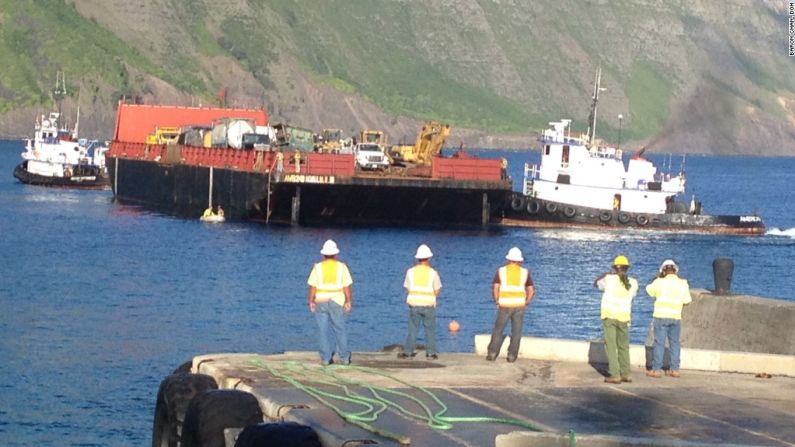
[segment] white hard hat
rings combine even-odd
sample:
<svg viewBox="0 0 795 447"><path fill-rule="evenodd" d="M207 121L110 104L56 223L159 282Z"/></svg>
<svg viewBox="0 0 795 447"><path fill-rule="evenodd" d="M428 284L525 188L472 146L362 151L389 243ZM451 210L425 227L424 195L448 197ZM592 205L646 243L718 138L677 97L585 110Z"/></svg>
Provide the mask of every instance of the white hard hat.
<svg viewBox="0 0 795 447"><path fill-rule="evenodd" d="M659 270L661 274L665 268L669 266L673 267L675 273L678 272L678 267L676 263L672 260L670 259L666 259L661 265Z"/></svg>
<svg viewBox="0 0 795 447"><path fill-rule="evenodd" d="M415 256L416 259L427 259L432 258L433 254L428 246L424 244L421 244L418 248L416 253Z"/></svg>
<svg viewBox="0 0 795 447"><path fill-rule="evenodd" d="M506 256L506 260L511 261L518 262L520 262L524 261L521 250L517 247L512 247Z"/></svg>
<svg viewBox="0 0 795 447"><path fill-rule="evenodd" d="M333 256L339 254L339 250L336 243L332 240L327 240L324 244L320 252L323 256Z"/></svg>

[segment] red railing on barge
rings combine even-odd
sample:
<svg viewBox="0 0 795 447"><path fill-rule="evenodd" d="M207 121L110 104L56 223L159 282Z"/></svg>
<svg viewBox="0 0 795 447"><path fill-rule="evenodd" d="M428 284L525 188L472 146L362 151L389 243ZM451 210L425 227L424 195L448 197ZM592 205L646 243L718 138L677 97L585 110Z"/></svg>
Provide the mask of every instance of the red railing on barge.
<svg viewBox="0 0 795 447"><path fill-rule="evenodd" d="M220 168L254 172L269 172L276 169L276 151L264 151L244 150L228 148L211 148L187 146L174 146L170 148L165 145L148 145L144 143L133 143L113 141L106 156L150 161L171 164L178 163L195 166ZM340 154L300 153L300 170L295 169L295 151L286 151L284 155L283 167L285 173L298 173L312 175L343 176L353 176L355 172L355 157L351 154ZM171 154L173 158L169 159L169 151L178 151L178 155Z"/></svg>

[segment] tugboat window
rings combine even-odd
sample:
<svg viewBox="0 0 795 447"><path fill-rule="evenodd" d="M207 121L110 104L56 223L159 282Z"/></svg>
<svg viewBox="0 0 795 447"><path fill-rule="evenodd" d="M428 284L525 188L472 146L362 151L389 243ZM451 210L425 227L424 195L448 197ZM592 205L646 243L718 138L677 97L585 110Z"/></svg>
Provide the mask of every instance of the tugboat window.
<svg viewBox="0 0 795 447"><path fill-rule="evenodd" d="M545 155L549 155L550 153L550 145L545 145Z"/></svg>
<svg viewBox="0 0 795 447"><path fill-rule="evenodd" d="M568 145L564 145L563 148L561 163L561 167L565 167L564 168L568 167L569 162L569 158L570 146Z"/></svg>

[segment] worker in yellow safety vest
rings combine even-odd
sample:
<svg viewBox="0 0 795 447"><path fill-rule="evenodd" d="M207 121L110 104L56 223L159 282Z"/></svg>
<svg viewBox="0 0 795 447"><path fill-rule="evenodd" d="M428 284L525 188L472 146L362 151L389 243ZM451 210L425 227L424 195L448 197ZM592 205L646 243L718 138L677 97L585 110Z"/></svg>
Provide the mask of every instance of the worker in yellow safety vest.
<svg viewBox="0 0 795 447"><path fill-rule="evenodd" d="M436 300L442 286L439 273L430 266L430 258L434 255L426 244L421 244L415 253L416 265L407 270L404 281L404 285L407 295L406 301L409 307L408 334L402 351L398 355L398 359L412 358L416 355L414 351L419 327L421 322L425 329L426 347L426 359L435 360L439 357L435 341L436 329Z"/></svg>
<svg viewBox="0 0 795 447"><path fill-rule="evenodd" d="M689 285L687 281L678 276L679 268L673 260L668 259L661 264L658 277L646 287L646 291L649 296L655 299L652 324L654 336L652 370L647 372L647 376L658 378L662 376L661 372L666 338L668 341L670 356L670 363L666 375L673 377L680 377L679 369L680 365L680 338L682 311L683 306L692 302Z"/></svg>
<svg viewBox="0 0 795 447"><path fill-rule="evenodd" d="M339 361L343 364L350 364L351 354L348 348L344 317L343 313L350 313L352 306L352 279L347 265L336 258L339 253L339 249L333 240L326 240L320 252L324 257L324 261L314 264L307 281L309 287L308 296L308 303L310 311L315 315L319 330L321 364L327 365L333 362L333 345L329 343L329 326L335 337Z"/></svg>
<svg viewBox="0 0 795 447"><path fill-rule="evenodd" d="M618 255L613 262L613 272L603 274L594 281L594 286L603 291L601 303L601 318L603 325L606 352L608 360L609 374L605 382L615 384L632 381L631 376L629 350L629 335L628 330L631 317L632 300L637 293L638 287L637 280L626 275L631 264L625 255Z"/></svg>
<svg viewBox="0 0 795 447"><path fill-rule="evenodd" d="M505 338L504 329L510 319L511 325L511 333L507 356L507 362L515 362L518 356L522 334L523 321L526 308L532 300L535 294L535 288L530 271L521 265L524 260L521 250L517 247L512 247L508 252L505 258L508 263L498 269L493 279L492 296L498 308L496 319L492 330L491 339L487 349L487 360L494 361L499 354Z"/></svg>

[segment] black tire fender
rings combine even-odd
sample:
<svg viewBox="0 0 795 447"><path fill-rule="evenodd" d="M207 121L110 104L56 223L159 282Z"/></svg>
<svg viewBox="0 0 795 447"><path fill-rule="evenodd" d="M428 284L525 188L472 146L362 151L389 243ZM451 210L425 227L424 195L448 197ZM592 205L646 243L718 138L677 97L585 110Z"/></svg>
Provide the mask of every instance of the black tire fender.
<svg viewBox="0 0 795 447"><path fill-rule="evenodd" d="M292 422L283 422L281 423L264 423L247 426L238 436L235 447L250 447L273 446L298 447L322 447L317 433L311 427Z"/></svg>
<svg viewBox="0 0 795 447"><path fill-rule="evenodd" d="M554 214L557 210L557 206L556 204L552 202L548 202L545 207L546 211L550 214Z"/></svg>
<svg viewBox="0 0 795 447"><path fill-rule="evenodd" d="M541 203L536 200L532 200L527 203L527 208L526 206L527 213L531 215L535 215L539 213L541 210Z"/></svg>
<svg viewBox="0 0 795 447"><path fill-rule="evenodd" d="M202 374L178 373L167 376L161 383L158 392L153 423L152 442L152 447L176 447L180 441L187 408L194 397L209 390L214 390L218 388L216 381L210 376Z"/></svg>
<svg viewBox="0 0 795 447"><path fill-rule="evenodd" d="M511 208L515 211L521 211L525 206L525 198L521 196L517 195L514 195L511 200L511 205L510 203Z"/></svg>
<svg viewBox="0 0 795 447"><path fill-rule="evenodd" d="M630 215L624 212L620 212L618 215L618 221L623 224L627 224L630 220Z"/></svg>
<svg viewBox="0 0 795 447"><path fill-rule="evenodd" d="M641 226L645 226L647 223L648 225L649 220L647 216L641 214L636 217L636 222Z"/></svg>
<svg viewBox="0 0 795 447"><path fill-rule="evenodd" d="M180 447L202 447L221 446L225 445L224 430L228 428L242 428L263 422L263 414L256 397L249 393L238 390L223 389L225 390L212 390L198 395L191 400L186 413L182 434Z"/></svg>
<svg viewBox="0 0 795 447"><path fill-rule="evenodd" d="M599 220L604 223L605 223L609 222L612 218L612 213L609 211L602 211L599 215Z"/></svg>
<svg viewBox="0 0 795 447"><path fill-rule="evenodd" d="M564 209L563 213L565 217L570 218L574 217L576 214L576 210L574 207L568 206Z"/></svg>

